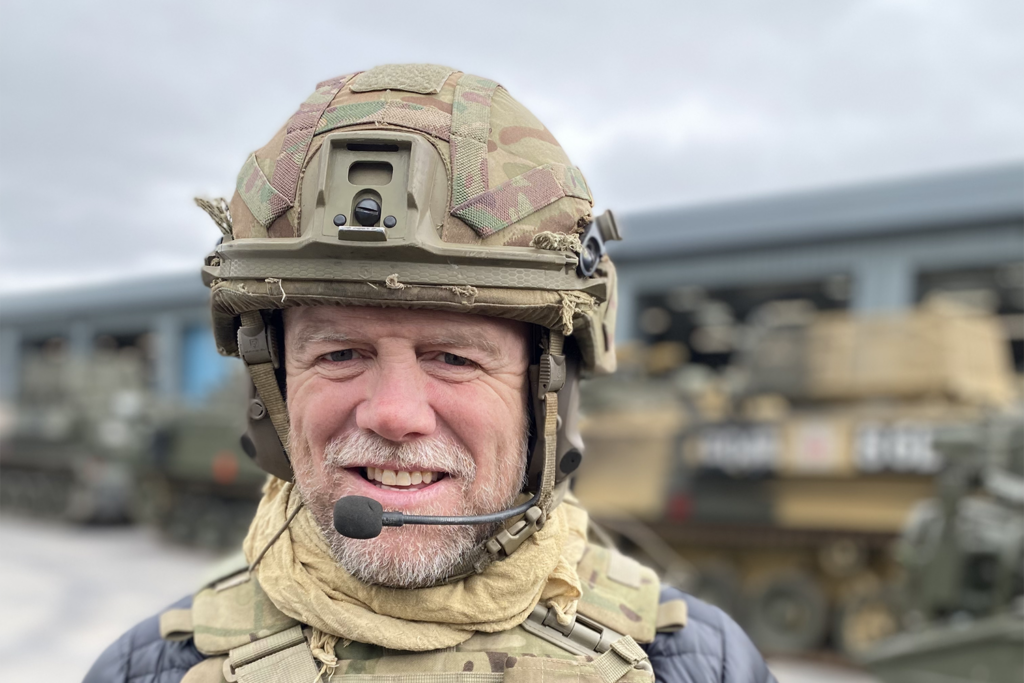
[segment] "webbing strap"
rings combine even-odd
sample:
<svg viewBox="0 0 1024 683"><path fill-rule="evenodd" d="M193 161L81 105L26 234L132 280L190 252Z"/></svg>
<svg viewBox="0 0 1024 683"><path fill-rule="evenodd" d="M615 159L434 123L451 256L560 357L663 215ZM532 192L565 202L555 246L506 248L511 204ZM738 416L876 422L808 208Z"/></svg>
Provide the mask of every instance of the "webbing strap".
<svg viewBox="0 0 1024 683"><path fill-rule="evenodd" d="M375 101L351 103L330 108L324 114L315 133L320 134L336 129L365 123L386 124L417 130L448 142L450 138L452 117L446 112L434 107L396 100L373 100Z"/></svg>
<svg viewBox="0 0 1024 683"><path fill-rule="evenodd" d="M465 74L457 82L453 100L450 143L452 174L452 206L457 207L488 190L487 145L490 129L490 109L492 96L499 84L486 78Z"/></svg>
<svg viewBox="0 0 1024 683"><path fill-rule="evenodd" d="M286 404L280 390L274 370L274 366L272 361L246 365L255 386L286 452L289 444L289 418ZM240 314L241 327L263 327L263 322L260 311L250 311ZM275 340L268 340L272 344Z"/></svg>
<svg viewBox="0 0 1024 683"><path fill-rule="evenodd" d="M656 618L656 628L658 632L675 632L685 627L688 620L688 610L687 603L681 599L665 601L659 605Z"/></svg>
<svg viewBox="0 0 1024 683"><path fill-rule="evenodd" d="M236 683L315 683L318 675L318 669L307 644L303 643L267 656L250 664L235 669Z"/></svg>
<svg viewBox="0 0 1024 683"><path fill-rule="evenodd" d="M650 664L647 655L631 636L624 636L612 642L609 650L596 659L594 664L605 683L614 683L635 668L642 668L650 670Z"/></svg>
<svg viewBox="0 0 1024 683"><path fill-rule="evenodd" d="M162 639L176 641L186 640L193 636L193 631L192 614L191 609L172 609L164 612L159 615L159 632Z"/></svg>
<svg viewBox="0 0 1024 683"><path fill-rule="evenodd" d="M286 126L285 136L274 169L271 183L280 195L288 200L288 206L272 207L275 219L295 202L301 168L318 123L326 108L352 75L348 74L323 81L291 117Z"/></svg>
<svg viewBox="0 0 1024 683"><path fill-rule="evenodd" d="M282 198L266 177L258 163L255 154L251 154L246 161L238 175L236 183L236 190L243 201L250 210L264 232L256 237L266 237L266 229L274 219L273 208L287 204L286 200Z"/></svg>
<svg viewBox="0 0 1024 683"><path fill-rule="evenodd" d="M236 669L301 643L305 643L305 638L300 625L295 625L288 629L230 650L229 658L232 666Z"/></svg>
<svg viewBox="0 0 1024 683"><path fill-rule="evenodd" d="M258 164L255 155L250 156L238 177L237 187L239 194L258 222L266 228L294 204L302 165L320 119L327 107L353 74L349 74L320 82L313 93L300 106L287 123L282 147L273 167L272 177L268 180Z"/></svg>
<svg viewBox="0 0 1024 683"><path fill-rule="evenodd" d="M354 679L361 683L501 683L504 679L504 673L456 672L448 673L417 673L379 674L346 674L342 680L349 680Z"/></svg>
<svg viewBox="0 0 1024 683"><path fill-rule="evenodd" d="M318 669L300 624L286 630L230 650L223 669L225 679L230 682L247 683L313 683L318 674Z"/></svg>
<svg viewBox="0 0 1024 683"><path fill-rule="evenodd" d="M545 409L544 430L545 449L543 470L541 478L539 506L548 514L552 507L553 492L555 480L555 468L557 456L557 430L558 408L558 395L557 391L547 391L544 398ZM564 335L556 330L549 330L549 336L548 353L553 356L559 356L563 354L564 348Z"/></svg>

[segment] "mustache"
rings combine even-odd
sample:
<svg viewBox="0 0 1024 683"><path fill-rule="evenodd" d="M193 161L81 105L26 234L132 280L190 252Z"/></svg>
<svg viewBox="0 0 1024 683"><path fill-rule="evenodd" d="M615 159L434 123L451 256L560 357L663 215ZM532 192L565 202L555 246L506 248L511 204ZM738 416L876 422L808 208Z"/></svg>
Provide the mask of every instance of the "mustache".
<svg viewBox="0 0 1024 683"><path fill-rule="evenodd" d="M476 478L476 464L468 449L451 437L446 435L400 443L390 441L372 432L360 430L334 439L327 444L324 450L324 464L330 467L345 469L357 467L373 467L411 470L425 470L445 472L451 477L471 482Z"/></svg>

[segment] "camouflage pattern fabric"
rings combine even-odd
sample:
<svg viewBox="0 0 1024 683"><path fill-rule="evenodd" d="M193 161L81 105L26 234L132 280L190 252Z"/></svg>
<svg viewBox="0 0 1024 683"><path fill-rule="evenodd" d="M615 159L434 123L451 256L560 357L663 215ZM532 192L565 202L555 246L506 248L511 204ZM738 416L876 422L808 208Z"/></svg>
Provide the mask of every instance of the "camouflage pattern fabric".
<svg viewBox="0 0 1024 683"><path fill-rule="evenodd" d="M235 237L298 237L298 196L303 173L314 154L318 137L337 129L390 128L410 130L427 135L450 162L451 212L442 229L442 240L460 243L477 242L512 228L495 243L513 246L528 246L533 235L541 231L571 233L589 217L592 198L582 173L572 165L551 133L494 81L434 65L385 65L366 72L323 81L270 143L250 156L240 173L231 207L236 226Z"/></svg>
<svg viewBox="0 0 1024 683"><path fill-rule="evenodd" d="M562 681L606 683L597 664L599 655L576 655L529 632L521 626L497 633L477 633L459 645L450 648L425 652L408 652L384 648L376 645L340 640L335 647L338 665L334 675L382 676L378 683L406 681L410 678L429 683L437 676L459 674L456 678L462 683L496 683L501 680L543 683ZM203 590L196 597L191 611L196 648L208 656L218 656L294 627L297 623L274 607L253 576L242 581L230 578ZM608 576L613 550L589 544L577 569L585 587L577 612L640 643L650 643L655 637L660 585L653 571L638 564L636 587L627 586ZM653 675L648 671L633 668L621 680L630 683L653 683Z"/></svg>
<svg viewBox="0 0 1024 683"><path fill-rule="evenodd" d="M256 581L248 578L248 569L239 574L200 591L193 600L192 611L193 637L197 648L205 654L220 654L250 642L255 638L263 638L285 630L299 623L277 609ZM233 585L232 579L239 581Z"/></svg>
<svg viewBox="0 0 1024 683"><path fill-rule="evenodd" d="M646 643L654 640L658 613L660 583L654 571L637 563L613 550L589 543L577 568L583 587L583 596L577 606L577 612L619 633L632 636L637 642ZM635 586L627 585L613 577L610 571L613 558L631 563L635 567L636 575Z"/></svg>
<svg viewBox="0 0 1024 683"><path fill-rule="evenodd" d="M434 94L438 92L455 69L445 66L426 64L394 64L378 66L360 74L352 81L351 92L367 92L391 89L426 94Z"/></svg>
<svg viewBox="0 0 1024 683"><path fill-rule="evenodd" d="M575 259L574 238L591 219L592 197L584 177L545 126L495 81L435 65L385 65L323 82L267 144L249 156L240 173L230 205L231 243L252 239L309 238L321 228L313 224L319 154L326 137L338 132L387 131L418 134L435 149L447 175L449 203L439 217L438 235L443 243L462 246L536 248L539 253L562 252ZM572 335L583 358L583 374L601 374L615 370L615 266L605 258L593 279L576 279L556 288L529 284L546 273L534 270L512 286L489 286L466 280L473 268L450 267L439 282L406 279L409 268L372 275L363 262L341 271L336 261L368 259L356 248L348 257L301 261L301 275L236 272L241 262L229 260L207 282L211 286L215 334L221 354L238 355L234 337L239 314L247 310L272 310L294 305L334 304L434 308L517 319ZM283 245L278 255L269 246L262 254L286 257L294 244ZM403 288L385 286L385 275L397 274Z"/></svg>
<svg viewBox="0 0 1024 683"><path fill-rule="evenodd" d="M490 112L492 95L498 84L491 80L464 74L458 82L452 107L451 155L452 165L452 204L454 213L467 201L480 195L488 189L487 141L490 130Z"/></svg>

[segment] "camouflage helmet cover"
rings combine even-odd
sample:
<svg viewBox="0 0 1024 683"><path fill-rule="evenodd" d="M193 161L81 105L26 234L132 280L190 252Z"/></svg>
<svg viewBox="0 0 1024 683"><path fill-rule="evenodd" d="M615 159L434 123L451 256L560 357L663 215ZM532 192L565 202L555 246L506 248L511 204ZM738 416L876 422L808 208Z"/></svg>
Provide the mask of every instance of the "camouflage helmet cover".
<svg viewBox="0 0 1024 683"><path fill-rule="evenodd" d="M582 279L575 274L579 234L591 220L592 197L583 177L548 130L495 82L436 65L388 65L324 81L269 143L250 156L239 174L236 191L230 202L231 234L207 261L205 277L211 286L215 331L220 352L236 356L237 315L248 310L266 310L311 303L439 308L524 320L573 335L582 354L584 373L614 371L614 269L605 258L592 278ZM324 249L316 203L323 201L321 165L331 137L416 138L436 151L433 161L445 172L429 200L446 204L430 216L433 253L398 254L388 243L340 241L333 225L328 236L335 249Z"/></svg>

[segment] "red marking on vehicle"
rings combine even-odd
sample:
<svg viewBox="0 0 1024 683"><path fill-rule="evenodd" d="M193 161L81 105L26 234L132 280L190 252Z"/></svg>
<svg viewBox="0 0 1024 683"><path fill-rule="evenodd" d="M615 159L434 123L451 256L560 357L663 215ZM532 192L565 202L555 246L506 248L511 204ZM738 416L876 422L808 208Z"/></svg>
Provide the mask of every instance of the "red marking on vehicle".
<svg viewBox="0 0 1024 683"><path fill-rule="evenodd" d="M212 475L215 482L219 484L225 485L233 483L237 478L240 469L237 457L232 451L224 450L217 453L214 457L212 463Z"/></svg>

